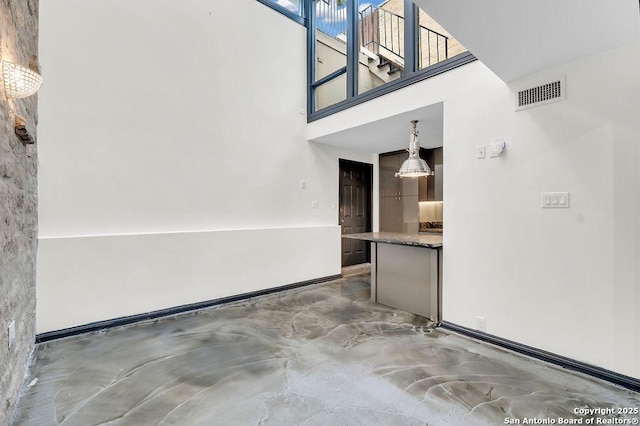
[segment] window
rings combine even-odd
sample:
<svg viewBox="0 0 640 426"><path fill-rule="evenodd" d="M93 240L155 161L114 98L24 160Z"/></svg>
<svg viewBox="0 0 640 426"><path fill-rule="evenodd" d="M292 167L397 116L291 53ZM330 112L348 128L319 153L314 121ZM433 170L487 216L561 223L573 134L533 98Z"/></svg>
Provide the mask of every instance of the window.
<svg viewBox="0 0 640 426"><path fill-rule="evenodd" d="M257 0L260 2L272 8L297 21L305 25L304 12L304 5L306 0Z"/></svg>
<svg viewBox="0 0 640 426"><path fill-rule="evenodd" d="M412 0L310 0L307 10L309 67L308 116L311 121L380 95L469 62L476 59L466 49L432 18L414 4Z"/></svg>
<svg viewBox="0 0 640 426"><path fill-rule="evenodd" d="M307 75L308 83L307 104L308 120L312 121L357 104L475 60L475 57L424 11L420 9L410 0L257 0L307 26L307 48L308 52Z"/></svg>
<svg viewBox="0 0 640 426"><path fill-rule="evenodd" d="M358 19L359 47L360 53L358 71L358 93L360 94L394 80L401 78L405 74L404 59L404 15L403 0L383 2L379 1L358 0Z"/></svg>
<svg viewBox="0 0 640 426"><path fill-rule="evenodd" d="M338 0L316 0L314 7L314 12L311 18L316 29L314 42L315 56L314 68L315 72L314 92L316 109L321 109L347 99L347 41L348 37L347 24L347 7L346 2L338 2Z"/></svg>

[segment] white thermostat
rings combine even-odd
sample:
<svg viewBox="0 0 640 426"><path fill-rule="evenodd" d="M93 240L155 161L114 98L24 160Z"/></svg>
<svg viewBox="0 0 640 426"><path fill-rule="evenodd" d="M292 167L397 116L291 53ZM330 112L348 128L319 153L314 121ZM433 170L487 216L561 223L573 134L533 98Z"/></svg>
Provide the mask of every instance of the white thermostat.
<svg viewBox="0 0 640 426"><path fill-rule="evenodd" d="M489 154L490 157L497 157L503 155L505 151L506 147L506 142L503 138L499 138L493 140L490 145Z"/></svg>

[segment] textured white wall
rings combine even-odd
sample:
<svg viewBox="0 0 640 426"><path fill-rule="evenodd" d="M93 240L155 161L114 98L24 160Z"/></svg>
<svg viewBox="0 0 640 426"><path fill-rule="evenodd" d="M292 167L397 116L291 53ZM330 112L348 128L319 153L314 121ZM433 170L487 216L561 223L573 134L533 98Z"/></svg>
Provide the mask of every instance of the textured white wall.
<svg viewBox="0 0 640 426"><path fill-rule="evenodd" d="M528 77L532 82L566 75L568 100L515 113L513 90L478 61L310 124L308 134L316 138L444 101L444 240L443 319L476 329L476 316L486 317L486 328L489 333L636 377L640 377L640 168L640 121L636 118L640 107L640 45L635 44ZM572 208L564 210L542 210L541 195L544 191L570 191ZM508 147L505 157L476 160L476 146L487 145L498 136L507 139ZM527 84L523 79L513 84Z"/></svg>
<svg viewBox="0 0 640 426"><path fill-rule="evenodd" d="M254 0L221 3L214 0L158 1L153 0L88 2L77 0L62 0L41 4L41 62L46 82L40 92L39 155L40 239L38 282L38 328L40 332L234 294L340 273L340 236L337 230L338 157L371 163L375 156L313 145L306 141L306 63L305 28ZM319 208L311 209L311 201L318 200ZM306 189L300 189L300 180L306 180ZM177 259L170 263L169 252Z"/></svg>

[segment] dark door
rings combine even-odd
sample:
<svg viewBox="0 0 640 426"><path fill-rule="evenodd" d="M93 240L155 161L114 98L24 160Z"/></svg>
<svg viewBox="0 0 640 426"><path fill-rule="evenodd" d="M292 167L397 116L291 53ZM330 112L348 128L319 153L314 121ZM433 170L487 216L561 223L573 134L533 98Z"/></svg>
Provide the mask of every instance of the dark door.
<svg viewBox="0 0 640 426"><path fill-rule="evenodd" d="M368 164L344 160L340 160L339 166L340 170L339 186L340 192L339 218L343 234L370 232L372 228L372 165ZM370 262L370 246L369 242L358 240L342 239L342 266L346 266Z"/></svg>

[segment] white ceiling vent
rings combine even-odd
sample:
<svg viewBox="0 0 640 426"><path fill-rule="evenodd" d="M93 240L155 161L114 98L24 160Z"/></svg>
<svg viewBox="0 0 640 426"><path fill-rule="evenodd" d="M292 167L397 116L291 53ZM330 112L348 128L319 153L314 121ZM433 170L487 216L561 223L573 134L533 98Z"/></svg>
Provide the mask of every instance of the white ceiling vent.
<svg viewBox="0 0 640 426"><path fill-rule="evenodd" d="M546 83L531 87L517 90L516 95L516 101L515 110L517 111L547 104L567 99L566 98L566 86L565 79L563 76L562 78L554 79Z"/></svg>

